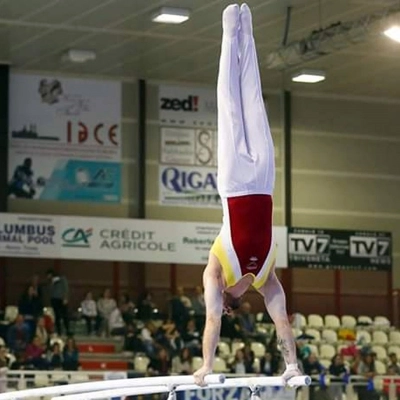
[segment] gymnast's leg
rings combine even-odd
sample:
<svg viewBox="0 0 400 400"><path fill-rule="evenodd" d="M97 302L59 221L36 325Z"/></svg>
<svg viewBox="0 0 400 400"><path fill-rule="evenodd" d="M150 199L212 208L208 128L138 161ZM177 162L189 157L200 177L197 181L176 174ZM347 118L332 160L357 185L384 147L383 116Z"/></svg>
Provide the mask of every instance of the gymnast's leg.
<svg viewBox="0 0 400 400"><path fill-rule="evenodd" d="M239 50L238 38L239 20L239 6L235 4L227 7L223 13L223 30L217 88L218 122L218 189L222 198L237 194L243 191L243 184L240 180L244 176L240 173L242 157L248 157L248 153L244 131L241 100L240 87Z"/></svg>
<svg viewBox="0 0 400 400"><path fill-rule="evenodd" d="M256 49L253 35L252 20L251 12L247 4L242 4L240 11L240 20L241 28L239 32L240 54L240 85L242 100L243 121L245 130L246 138L250 154L255 162L257 175L255 192L263 194L272 194L274 186L275 176L274 147L263 99Z"/></svg>

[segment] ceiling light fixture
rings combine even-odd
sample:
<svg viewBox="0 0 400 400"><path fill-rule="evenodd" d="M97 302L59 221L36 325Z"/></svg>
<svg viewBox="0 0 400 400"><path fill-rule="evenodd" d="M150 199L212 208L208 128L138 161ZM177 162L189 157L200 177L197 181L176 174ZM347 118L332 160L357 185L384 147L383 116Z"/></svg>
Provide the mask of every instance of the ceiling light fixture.
<svg viewBox="0 0 400 400"><path fill-rule="evenodd" d="M179 24L184 22L188 20L190 15L190 11L188 9L168 7L162 7L152 15L152 21L155 22L160 23Z"/></svg>
<svg viewBox="0 0 400 400"><path fill-rule="evenodd" d="M83 50L71 49L67 51L62 55L62 60L77 63L83 63L88 61L92 61L96 59L96 53L93 51L87 50Z"/></svg>
<svg viewBox="0 0 400 400"><path fill-rule="evenodd" d="M325 72L321 71L303 70L299 72L298 72L293 75L292 76L292 80L293 82L302 83L317 83L325 80L326 76Z"/></svg>
<svg viewBox="0 0 400 400"><path fill-rule="evenodd" d="M400 26L396 25L389 28L383 32L384 34L385 35L391 39L397 42L400 42Z"/></svg>

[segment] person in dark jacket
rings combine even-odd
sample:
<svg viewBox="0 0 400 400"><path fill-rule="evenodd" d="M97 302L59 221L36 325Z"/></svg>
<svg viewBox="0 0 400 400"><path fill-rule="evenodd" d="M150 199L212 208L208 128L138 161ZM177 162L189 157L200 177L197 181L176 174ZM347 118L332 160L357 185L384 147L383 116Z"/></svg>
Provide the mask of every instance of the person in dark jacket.
<svg viewBox="0 0 400 400"><path fill-rule="evenodd" d="M47 277L49 281L50 285L50 293L51 305L53 308L55 316L55 322L57 333L62 336L61 322L63 322L67 334L70 334L69 325L68 305L69 295L69 287L68 282L66 278L55 271L51 269L47 271Z"/></svg>

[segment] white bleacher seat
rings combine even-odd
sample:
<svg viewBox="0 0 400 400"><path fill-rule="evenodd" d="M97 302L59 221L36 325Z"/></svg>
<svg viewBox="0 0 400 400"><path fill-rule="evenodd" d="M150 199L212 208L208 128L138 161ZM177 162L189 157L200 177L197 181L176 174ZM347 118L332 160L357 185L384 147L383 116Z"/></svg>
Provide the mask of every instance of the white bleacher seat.
<svg viewBox="0 0 400 400"><path fill-rule="evenodd" d="M335 343L338 341L337 332L331 329L324 329L321 335L322 339L329 343Z"/></svg>
<svg viewBox="0 0 400 400"><path fill-rule="evenodd" d="M327 370L328 370L331 364L331 360L329 359L320 359L319 361L322 366Z"/></svg>
<svg viewBox="0 0 400 400"><path fill-rule="evenodd" d="M137 355L134 359L134 368L136 372L140 372L144 373L147 372L148 364L149 366L150 361L148 357L138 356Z"/></svg>
<svg viewBox="0 0 400 400"><path fill-rule="evenodd" d="M327 359L331 360L334 355L336 354L336 350L334 346L330 344L321 344L319 348L319 353L321 358Z"/></svg>
<svg viewBox="0 0 400 400"><path fill-rule="evenodd" d="M387 359L387 353L385 347L378 345L373 345L371 348L372 352L375 352L378 360L382 360L383 361Z"/></svg>
<svg viewBox="0 0 400 400"><path fill-rule="evenodd" d="M306 318L303 314L299 313L294 313L293 316L293 322L292 324L294 328L300 328L298 329L304 328L307 326L307 322Z"/></svg>
<svg viewBox="0 0 400 400"><path fill-rule="evenodd" d="M267 335L268 333L268 331L265 327L258 325L256 327L256 332Z"/></svg>
<svg viewBox="0 0 400 400"><path fill-rule="evenodd" d="M34 386L37 387L44 387L49 385L49 378L47 375L41 374L35 374L34 377Z"/></svg>
<svg viewBox="0 0 400 400"><path fill-rule="evenodd" d="M252 342L251 345L251 349L254 353L254 356L260 358L264 356L266 351L265 346L261 343L256 342Z"/></svg>
<svg viewBox="0 0 400 400"><path fill-rule="evenodd" d="M305 334L308 335L312 336L315 338L312 340L316 341L320 341L321 339L321 335L319 331L315 329L310 328L305 330Z"/></svg>
<svg viewBox="0 0 400 400"><path fill-rule="evenodd" d="M230 345L224 342L219 342L218 344L219 356L223 358L226 358L230 356L231 352Z"/></svg>
<svg viewBox="0 0 400 400"><path fill-rule="evenodd" d="M260 312L256 314L256 322L260 323L263 322L264 317L264 313Z"/></svg>
<svg viewBox="0 0 400 400"><path fill-rule="evenodd" d="M8 305L7 307L6 305L4 317L5 321L9 322L10 323L14 322L19 313L18 308L17 306L12 305Z"/></svg>
<svg viewBox="0 0 400 400"><path fill-rule="evenodd" d="M375 365L376 373L379 375L385 375L386 373L386 368L385 364L381 361L379 360L375 360Z"/></svg>
<svg viewBox="0 0 400 400"><path fill-rule="evenodd" d="M69 382L69 377L67 373L63 371L53 371L51 374L51 380L53 384L61 382Z"/></svg>
<svg viewBox="0 0 400 400"><path fill-rule="evenodd" d="M302 334L304 332L299 328L292 328L292 331L295 338L296 338Z"/></svg>
<svg viewBox="0 0 400 400"><path fill-rule="evenodd" d="M372 325L373 321L371 317L363 315L359 316L358 315L357 322L360 324Z"/></svg>
<svg viewBox="0 0 400 400"><path fill-rule="evenodd" d="M400 346L392 345L387 348L387 354L390 355L391 353L395 353L397 356L399 360L400 358Z"/></svg>
<svg viewBox="0 0 400 400"><path fill-rule="evenodd" d="M203 361L202 357L194 357L193 356L192 361L193 370L197 370L202 367Z"/></svg>
<svg viewBox="0 0 400 400"><path fill-rule="evenodd" d="M232 342L231 347L231 354L234 355L235 355L237 350L240 349L241 349L246 345L242 342Z"/></svg>
<svg viewBox="0 0 400 400"><path fill-rule="evenodd" d="M255 357L252 367L253 367L254 373L259 373L260 371L260 359L257 357Z"/></svg>
<svg viewBox="0 0 400 400"><path fill-rule="evenodd" d="M383 331L378 330L373 332L372 333L372 342L375 344L386 345L388 342L388 338L387 334Z"/></svg>
<svg viewBox="0 0 400 400"><path fill-rule="evenodd" d="M308 326L311 328L315 328L319 329L323 328L324 324L324 322L322 316L318 314L310 314L308 317Z"/></svg>
<svg viewBox="0 0 400 400"><path fill-rule="evenodd" d="M326 315L325 318L325 327L328 328L332 329L336 329L340 328L341 325L340 320L336 315Z"/></svg>
<svg viewBox="0 0 400 400"><path fill-rule="evenodd" d="M71 383L80 383L89 382L90 380L90 376L84 373L73 373L75 374L71 374Z"/></svg>
<svg viewBox="0 0 400 400"><path fill-rule="evenodd" d="M379 325L390 326L391 325L389 320L388 319L388 318L383 315L377 315L374 319L374 323L375 325Z"/></svg>
<svg viewBox="0 0 400 400"><path fill-rule="evenodd" d="M371 334L367 331L363 329L356 331L356 338L357 342L359 342L365 344L371 343Z"/></svg>
<svg viewBox="0 0 400 400"><path fill-rule="evenodd" d="M392 344L399 344L400 346L400 332L398 331L393 331L389 332L389 342Z"/></svg>
<svg viewBox="0 0 400 400"><path fill-rule="evenodd" d="M312 353L316 355L318 358L319 354L319 350L317 346L312 344L308 344L306 345L310 348L311 352Z"/></svg>
<svg viewBox="0 0 400 400"><path fill-rule="evenodd" d="M217 373L226 372L227 370L226 361L219 357L215 357L213 367L213 371Z"/></svg>
<svg viewBox="0 0 400 400"><path fill-rule="evenodd" d="M353 328L356 326L357 322L356 318L354 316L350 315L343 315L341 318L341 325L344 327L349 328Z"/></svg>

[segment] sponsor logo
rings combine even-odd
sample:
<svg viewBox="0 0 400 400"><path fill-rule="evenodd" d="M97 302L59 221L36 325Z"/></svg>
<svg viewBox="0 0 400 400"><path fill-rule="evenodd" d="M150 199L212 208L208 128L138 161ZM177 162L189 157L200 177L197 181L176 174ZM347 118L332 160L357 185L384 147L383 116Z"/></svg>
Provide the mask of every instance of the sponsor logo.
<svg viewBox="0 0 400 400"><path fill-rule="evenodd" d="M289 234L289 254L298 255L324 255L330 253L329 243L330 243L330 235L306 234Z"/></svg>
<svg viewBox="0 0 400 400"><path fill-rule="evenodd" d="M90 247L90 243L89 239L93 233L93 228L89 228L85 230L81 228L68 228L62 233L63 247L82 247L86 248Z"/></svg>
<svg viewBox="0 0 400 400"><path fill-rule="evenodd" d="M37 245L44 244L44 245L49 244L54 245L54 237L56 229L53 225L30 224L10 223L6 223L0 227L0 242L6 243L17 244Z"/></svg>
<svg viewBox="0 0 400 400"><path fill-rule="evenodd" d="M189 95L186 99L172 98L163 97L160 99L161 103L160 107L162 110L180 111L191 112L197 112L199 107L199 96L193 95Z"/></svg>
<svg viewBox="0 0 400 400"><path fill-rule="evenodd" d="M391 242L390 238L365 237L357 236L350 236L350 255L353 257L364 258L387 257L391 255Z"/></svg>
<svg viewBox="0 0 400 400"><path fill-rule="evenodd" d="M163 186L168 189L177 193L193 193L194 191L199 192L217 192L217 176L216 172L201 172L198 170L183 170L173 167L169 167L164 170L161 177Z"/></svg>

